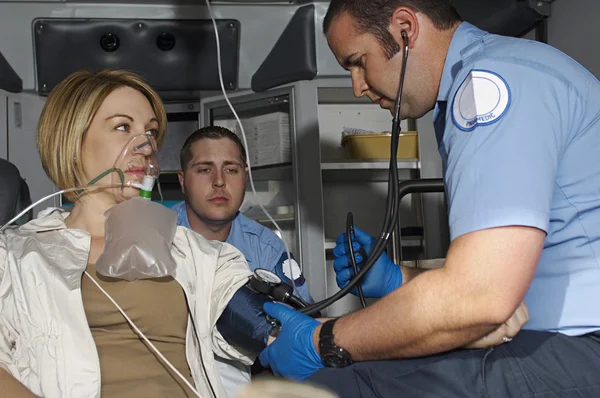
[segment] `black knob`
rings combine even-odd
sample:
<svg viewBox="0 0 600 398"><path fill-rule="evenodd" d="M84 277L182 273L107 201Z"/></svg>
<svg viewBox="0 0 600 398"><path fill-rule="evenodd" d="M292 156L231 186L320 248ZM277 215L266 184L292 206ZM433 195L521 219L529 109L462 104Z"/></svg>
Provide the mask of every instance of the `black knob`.
<svg viewBox="0 0 600 398"><path fill-rule="evenodd" d="M119 40L118 36L115 35L111 33L107 33L102 36L100 40L100 45L103 50L109 52L113 52L117 50L120 44L120 40Z"/></svg>
<svg viewBox="0 0 600 398"><path fill-rule="evenodd" d="M267 314L266 317L266 321L271 324L272 328L269 333L269 335L275 338L277 338L281 330L281 324L279 321Z"/></svg>
<svg viewBox="0 0 600 398"><path fill-rule="evenodd" d="M163 51L168 51L172 50L175 46L176 42L175 36L173 34L164 32L158 35L156 42L158 48Z"/></svg>

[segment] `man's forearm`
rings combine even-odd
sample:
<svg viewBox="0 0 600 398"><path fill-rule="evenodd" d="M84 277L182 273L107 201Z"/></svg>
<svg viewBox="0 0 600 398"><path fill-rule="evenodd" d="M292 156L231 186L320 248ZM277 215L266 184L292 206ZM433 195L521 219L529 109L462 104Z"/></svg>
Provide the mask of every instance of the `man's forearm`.
<svg viewBox="0 0 600 398"><path fill-rule="evenodd" d="M408 282L424 272L428 271L430 269L419 268L400 266L401 271L402 275L402 284L404 284L408 283Z"/></svg>
<svg viewBox="0 0 600 398"><path fill-rule="evenodd" d="M536 228L517 226L484 229L462 235L453 240L446 257L444 267L423 272L371 306L342 318L336 323L333 332L336 344L348 350L356 360L403 358L428 355L443 352L464 346L489 334L509 320L522 302L533 280L544 245L545 231ZM313 334L313 341L318 340L319 326Z"/></svg>
<svg viewBox="0 0 600 398"><path fill-rule="evenodd" d="M35 398L38 396L35 395L16 379L3 369L0 369L0 398Z"/></svg>
<svg viewBox="0 0 600 398"><path fill-rule="evenodd" d="M334 330L336 344L348 350L355 360L368 360L402 358L429 355L461 347L495 330L503 321L492 315L487 317L491 310L486 308L484 299L464 285L461 279L451 275L444 269L428 271L417 276L411 281L367 308L341 318L336 324Z"/></svg>

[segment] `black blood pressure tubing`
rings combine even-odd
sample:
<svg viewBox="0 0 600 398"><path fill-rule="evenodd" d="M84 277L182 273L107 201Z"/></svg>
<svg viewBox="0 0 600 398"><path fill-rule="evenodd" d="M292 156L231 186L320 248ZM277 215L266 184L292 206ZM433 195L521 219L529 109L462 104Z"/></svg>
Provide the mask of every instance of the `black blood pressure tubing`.
<svg viewBox="0 0 600 398"><path fill-rule="evenodd" d="M366 305L360 282L372 267L383 252L388 243L389 238L397 224L399 207L399 197L397 157L398 144L401 127L401 119L400 110L409 49L408 37L406 32L402 30L403 47L404 53L392 127L388 184L388 193L386 203L386 212L381 234L378 238L371 254L361 262L361 269L359 270L355 260L354 251L352 246L353 226L352 213L348 212L346 229L351 261L356 274L347 285L331 297L306 307L299 309L299 311L308 315L312 315L336 302L358 285L358 291L362 306Z"/></svg>

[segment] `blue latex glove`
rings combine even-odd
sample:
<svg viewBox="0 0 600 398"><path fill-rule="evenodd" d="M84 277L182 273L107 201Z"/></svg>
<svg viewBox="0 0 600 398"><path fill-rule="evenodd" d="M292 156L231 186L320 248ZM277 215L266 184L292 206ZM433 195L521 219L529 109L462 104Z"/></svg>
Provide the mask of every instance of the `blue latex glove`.
<svg viewBox="0 0 600 398"><path fill-rule="evenodd" d="M261 365L266 368L270 367L274 374L299 381L304 380L316 371L324 367L321 359L313 343L312 337L315 330L320 323L311 317L291 309L282 304L267 302L263 306L266 313L281 322L281 330L276 340L262 351L259 357Z"/></svg>
<svg viewBox="0 0 600 398"><path fill-rule="evenodd" d="M394 264L389 258L384 251L362 280L362 288L365 297L374 298L379 298L385 296L402 285L402 275L400 267ZM334 264L337 284L341 288L345 287L355 275L353 267L350 259L346 233L342 233L336 240L336 245L333 251L335 257ZM357 265L363 261L363 256L357 252L363 247L368 255L372 252L376 242L375 238L371 236L355 226L353 245ZM351 292L357 297L358 293L355 287Z"/></svg>

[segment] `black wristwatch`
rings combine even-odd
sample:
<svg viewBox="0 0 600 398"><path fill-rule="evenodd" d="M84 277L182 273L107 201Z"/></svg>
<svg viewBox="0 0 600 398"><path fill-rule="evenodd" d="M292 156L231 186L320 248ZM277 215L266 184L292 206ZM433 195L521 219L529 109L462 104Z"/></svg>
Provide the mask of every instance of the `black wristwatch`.
<svg viewBox="0 0 600 398"><path fill-rule="evenodd" d="M334 341L333 328L337 319L334 319L327 321L322 325L319 335L319 350L322 361L326 367L339 368L347 366L353 363L350 353L343 348L336 345Z"/></svg>

